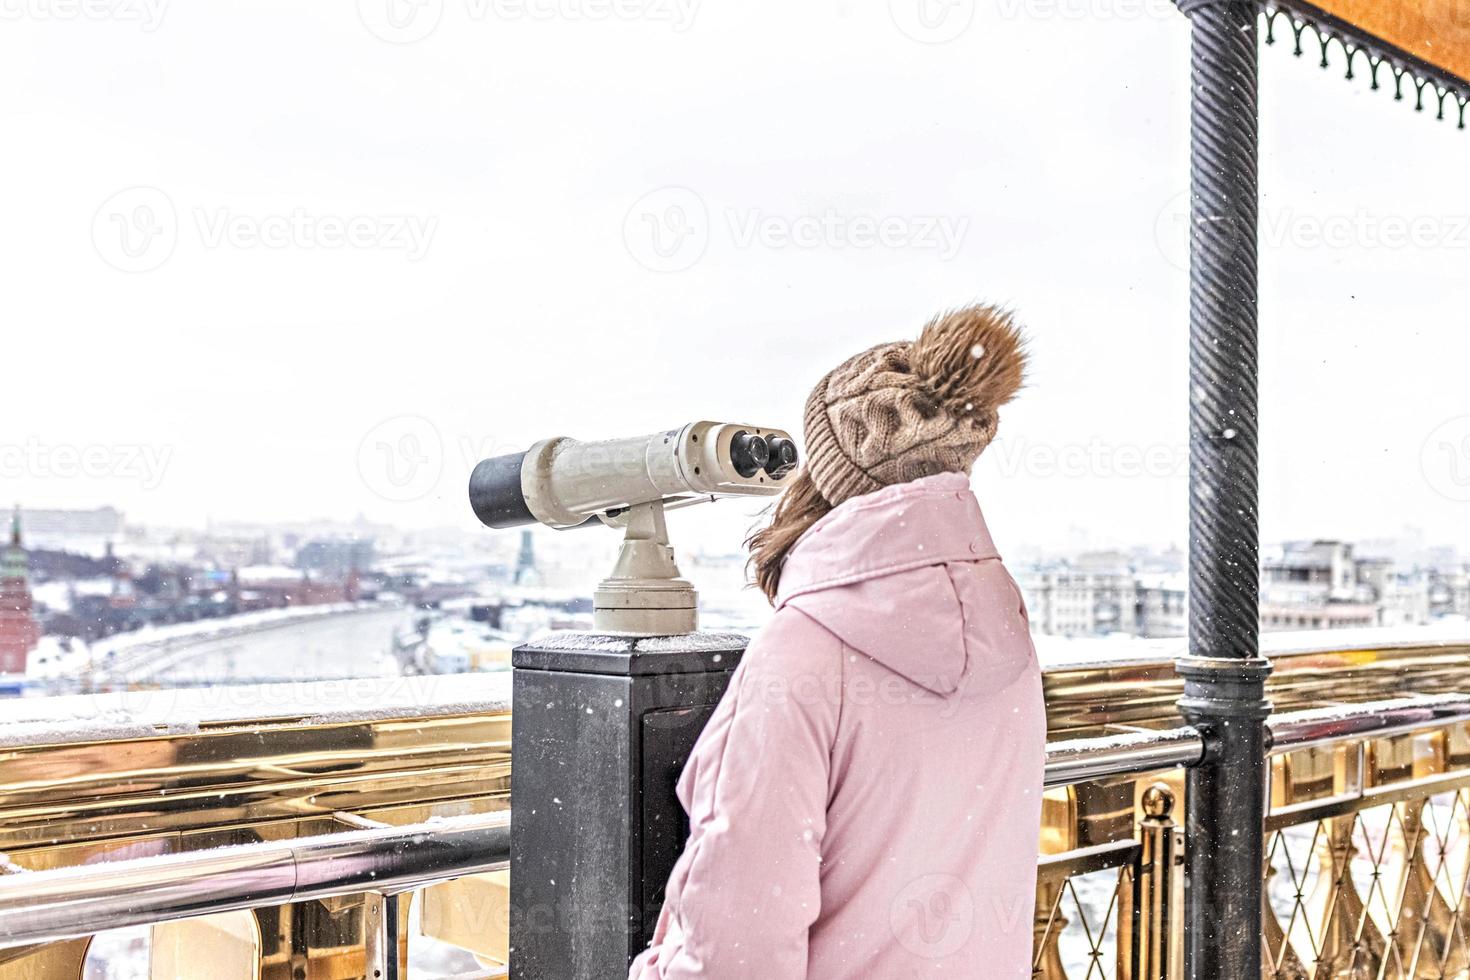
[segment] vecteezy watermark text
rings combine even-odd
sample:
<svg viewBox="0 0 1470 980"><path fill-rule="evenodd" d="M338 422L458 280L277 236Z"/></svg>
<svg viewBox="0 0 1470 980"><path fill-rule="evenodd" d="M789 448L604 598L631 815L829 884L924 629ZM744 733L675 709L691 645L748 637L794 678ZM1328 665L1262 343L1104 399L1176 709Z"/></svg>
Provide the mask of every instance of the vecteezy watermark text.
<svg viewBox="0 0 1470 980"><path fill-rule="evenodd" d="M645 22L668 25L675 33L683 33L692 25L700 0L459 0L448 5L452 16L475 23L491 20L504 23L525 22ZM408 44L423 40L434 33L445 17L446 0L358 0L358 16L364 27L377 38L395 44Z"/></svg>
<svg viewBox="0 0 1470 980"><path fill-rule="evenodd" d="M636 200L625 216L622 235L629 252L638 263L655 272L678 272L692 267L705 253L712 238L718 236L739 249L893 251L903 250L928 251L944 262L957 256L971 224L968 215L895 213L887 214L832 208L792 214L751 207L726 207L715 222L703 198L690 188L673 186L657 189Z"/></svg>
<svg viewBox="0 0 1470 980"><path fill-rule="evenodd" d="M1055 444L1029 441L1023 436L1013 436L998 440L982 459L1005 477L1023 475L1038 478L1166 479L1184 477L1188 471L1188 449L1186 445L1161 443L1147 445L1111 443L1095 437L1084 443Z"/></svg>
<svg viewBox="0 0 1470 980"><path fill-rule="evenodd" d="M0 21L68 22L81 20L99 22L107 21L135 24L144 32L153 32L160 26L170 0L0 0Z"/></svg>
<svg viewBox="0 0 1470 980"><path fill-rule="evenodd" d="M1046 21L1133 21L1177 17L1177 10L1171 0L998 0L988 8L991 15L1007 21L1025 20ZM888 0L889 14L895 26L908 38L926 44L943 44L957 39L968 32L974 23L978 6L975 0Z"/></svg>
<svg viewBox="0 0 1470 980"><path fill-rule="evenodd" d="M739 248L758 246L773 249L788 248L917 249L934 251L942 261L951 259L958 251L969 224L969 218L940 215L877 215L865 213L848 214L829 208L819 213L792 216L767 214L758 209L728 209L725 214L734 244Z"/></svg>
<svg viewBox="0 0 1470 980"><path fill-rule="evenodd" d="M437 227L437 218L412 215L358 215L354 216L318 215L299 207L286 214L253 215L235 212L228 208L196 209L195 218L201 241L208 249L226 246L235 248L366 249L401 250L411 262L422 258Z"/></svg>
<svg viewBox="0 0 1470 980"><path fill-rule="evenodd" d="M1258 240L1262 249L1391 250L1470 249L1470 214L1405 214L1376 212L1361 208L1345 213L1317 213L1290 207L1265 207L1259 213ZM1191 198L1188 191L1181 191L1168 201L1155 218L1155 239L1160 252L1170 264L1182 270L1188 270Z"/></svg>
<svg viewBox="0 0 1470 980"><path fill-rule="evenodd" d="M0 443L0 479L39 478L74 479L79 477L95 479L106 478L134 480L145 490L152 490L161 484L173 451L173 446L138 444L52 444L31 438L22 443Z"/></svg>
<svg viewBox="0 0 1470 980"><path fill-rule="evenodd" d="M105 200L94 215L91 232L97 253L109 264L124 272L143 272L158 268L170 258L186 231L205 249L332 250L376 250L402 253L408 261L418 261L427 253L438 226L438 216L411 214L363 214L345 215L315 212L300 206L284 212L246 212L227 207L193 207L185 210L185 223L170 196L156 187L138 186L120 191Z"/></svg>

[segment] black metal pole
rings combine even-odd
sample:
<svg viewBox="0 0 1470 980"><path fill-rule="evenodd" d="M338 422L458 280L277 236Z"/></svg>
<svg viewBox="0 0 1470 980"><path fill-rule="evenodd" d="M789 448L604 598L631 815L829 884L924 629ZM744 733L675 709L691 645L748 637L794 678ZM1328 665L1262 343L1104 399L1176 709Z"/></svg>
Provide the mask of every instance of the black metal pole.
<svg viewBox="0 0 1470 980"><path fill-rule="evenodd" d="M1262 896L1266 776L1265 681L1271 666L1259 653L1257 370L1258 80L1257 5L1243 0L1177 0L1192 22L1190 341L1190 590L1189 655L1177 665L1186 685L1180 712L1206 735L1206 761L1189 772L1186 805L1185 963L1188 980L1254 980L1262 974Z"/></svg>

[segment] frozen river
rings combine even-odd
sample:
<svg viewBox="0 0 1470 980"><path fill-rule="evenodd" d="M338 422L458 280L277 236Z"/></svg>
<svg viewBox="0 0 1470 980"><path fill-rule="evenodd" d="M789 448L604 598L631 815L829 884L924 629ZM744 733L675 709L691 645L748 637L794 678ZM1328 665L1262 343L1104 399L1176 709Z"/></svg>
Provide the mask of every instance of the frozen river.
<svg viewBox="0 0 1470 980"><path fill-rule="evenodd" d="M390 652L394 631L411 620L411 611L400 608L355 611L271 627L240 635L204 640L184 650L170 651L161 667L144 669L142 678L157 682L245 681L257 679L332 678L394 674L398 673Z"/></svg>

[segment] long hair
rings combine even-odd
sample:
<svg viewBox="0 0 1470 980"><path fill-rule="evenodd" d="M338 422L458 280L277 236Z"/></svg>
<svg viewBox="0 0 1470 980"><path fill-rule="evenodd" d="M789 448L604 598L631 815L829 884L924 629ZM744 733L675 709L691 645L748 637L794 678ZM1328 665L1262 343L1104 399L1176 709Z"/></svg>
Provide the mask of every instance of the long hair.
<svg viewBox="0 0 1470 980"><path fill-rule="evenodd" d="M749 564L753 567L755 584L773 604L777 595L783 563L788 553L802 535L823 516L832 510L832 505L824 498L803 467L786 488L775 505L770 522L750 535L746 542L751 553Z"/></svg>

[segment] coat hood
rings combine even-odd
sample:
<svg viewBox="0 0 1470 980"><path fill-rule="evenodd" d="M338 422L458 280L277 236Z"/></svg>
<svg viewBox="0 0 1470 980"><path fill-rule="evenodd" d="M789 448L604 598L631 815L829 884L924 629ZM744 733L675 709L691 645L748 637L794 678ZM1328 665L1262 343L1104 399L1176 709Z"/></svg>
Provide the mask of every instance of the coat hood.
<svg viewBox="0 0 1470 980"><path fill-rule="evenodd" d="M949 472L891 486L844 502L814 524L797 542L783 564L776 608L790 605L814 619L849 646L927 690L945 696L957 690L967 670L975 642L966 607L949 569L951 563L999 559L966 474Z"/></svg>

